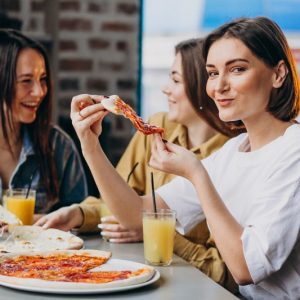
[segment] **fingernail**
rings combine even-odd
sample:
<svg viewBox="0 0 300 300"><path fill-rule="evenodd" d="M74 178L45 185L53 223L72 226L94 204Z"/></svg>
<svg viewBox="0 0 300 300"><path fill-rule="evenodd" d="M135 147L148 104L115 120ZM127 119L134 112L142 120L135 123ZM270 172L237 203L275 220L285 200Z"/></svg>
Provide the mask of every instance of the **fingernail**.
<svg viewBox="0 0 300 300"><path fill-rule="evenodd" d="M107 232L103 231L102 230L100 234L103 236L107 236Z"/></svg>
<svg viewBox="0 0 300 300"><path fill-rule="evenodd" d="M98 224L98 228L103 229L103 225L102 224Z"/></svg>

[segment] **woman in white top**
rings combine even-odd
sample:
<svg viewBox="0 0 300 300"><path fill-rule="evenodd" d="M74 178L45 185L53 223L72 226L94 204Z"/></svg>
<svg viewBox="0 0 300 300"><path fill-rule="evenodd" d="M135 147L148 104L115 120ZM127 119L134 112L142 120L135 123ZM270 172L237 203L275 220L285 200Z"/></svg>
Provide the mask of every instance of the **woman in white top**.
<svg viewBox="0 0 300 300"><path fill-rule="evenodd" d="M219 109L219 116L224 121L231 122L233 126L244 126L247 132L227 142L220 150L201 162L188 150L170 143L164 143L159 135L154 136L150 166L180 176L157 190L158 207L177 210L178 230L187 231L196 223L206 218L218 248L237 283L243 296L250 299L300 299L300 125L293 121L298 114L300 105L299 86L295 64L285 38L279 27L267 18L260 17L252 19L238 19L222 26L208 36L205 42L204 52L209 78L207 84L207 92ZM142 226L142 208L151 208L151 196L144 196L143 207L138 195L120 178L106 158L98 142L98 136L101 132L101 122L106 113L101 104L87 107L79 113L79 105L81 101L91 101L90 96L82 95L73 98L71 115L73 123L81 142L82 150L104 199L121 223L130 228L138 228Z"/></svg>

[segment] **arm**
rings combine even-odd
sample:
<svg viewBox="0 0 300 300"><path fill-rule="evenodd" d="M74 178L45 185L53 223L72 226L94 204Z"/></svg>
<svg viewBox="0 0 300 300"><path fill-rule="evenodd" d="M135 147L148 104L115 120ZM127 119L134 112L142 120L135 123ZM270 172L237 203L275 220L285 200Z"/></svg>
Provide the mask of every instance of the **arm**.
<svg viewBox="0 0 300 300"><path fill-rule="evenodd" d="M156 135L153 143L152 152L150 163L152 167L184 177L191 181L195 188L199 199L201 199L201 205L207 219L209 226L218 248L223 258L236 281L240 284L252 283L252 280L244 256L241 238L243 232L243 228L232 216L225 206L212 183L210 178L202 164L192 153L185 149L176 145L168 143L164 144L159 135ZM185 163L181 164L183 160Z"/></svg>
<svg viewBox="0 0 300 300"><path fill-rule="evenodd" d="M116 171L105 155L98 141L98 137L101 132L101 123L103 119L107 114L104 108L100 103L88 106L80 111L80 103L87 101L91 101L91 96L100 102L104 98L100 96L79 95L72 99L71 110L71 116L72 122L80 141L83 154L87 162L103 198L106 202L109 208L124 227L131 229L140 229L142 226L142 212L143 208L151 207L151 197L144 196L142 202L140 196L132 189L128 185ZM162 199L158 197L158 207L166 207Z"/></svg>

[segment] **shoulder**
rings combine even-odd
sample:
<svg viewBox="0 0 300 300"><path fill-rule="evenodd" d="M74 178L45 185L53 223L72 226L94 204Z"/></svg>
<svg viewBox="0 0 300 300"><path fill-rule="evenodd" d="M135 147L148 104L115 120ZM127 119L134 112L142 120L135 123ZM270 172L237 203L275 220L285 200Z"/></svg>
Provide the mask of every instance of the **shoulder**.
<svg viewBox="0 0 300 300"><path fill-rule="evenodd" d="M61 148L73 148L73 150L77 151L76 148L75 144L71 137L62 129L58 126L57 125L53 125L50 130L49 137L49 139L50 143L54 149Z"/></svg>

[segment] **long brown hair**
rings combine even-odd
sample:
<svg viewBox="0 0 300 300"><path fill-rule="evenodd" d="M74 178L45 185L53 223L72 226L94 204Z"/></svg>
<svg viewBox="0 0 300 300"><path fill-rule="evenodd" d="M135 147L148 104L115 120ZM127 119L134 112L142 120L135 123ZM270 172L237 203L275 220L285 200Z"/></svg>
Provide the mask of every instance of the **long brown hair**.
<svg viewBox="0 0 300 300"><path fill-rule="evenodd" d="M180 53L182 58L182 69L185 86L185 91L190 102L197 113L206 123L219 132L228 136L235 136L239 131L230 128L227 123L220 120L217 107L212 99L210 99L206 92L206 84L208 77L205 65L205 61L202 55L203 39L190 39L181 42L175 46L175 52L176 54Z"/></svg>
<svg viewBox="0 0 300 300"><path fill-rule="evenodd" d="M6 30L0 30L0 82L1 86L0 91L0 112L1 124L3 131L3 135L6 141L8 141L8 133L13 127L13 122L12 107L16 92L16 69L19 53L24 49L28 48L33 49L41 54L45 63L47 78L46 77L47 92L37 111L36 119L30 124L21 124L21 134L22 136L26 127L38 158L38 166L40 169L42 179L46 188L49 201L57 199L58 193L58 182L56 169L51 148L49 144L49 136L51 128L52 100L52 88L51 75L48 58L45 50L39 43L25 36L18 31L10 29Z"/></svg>

